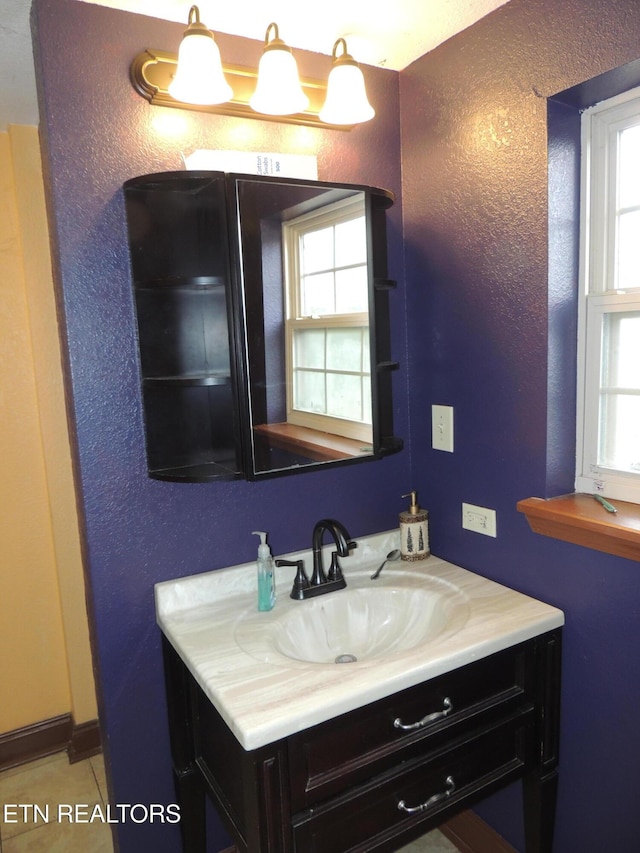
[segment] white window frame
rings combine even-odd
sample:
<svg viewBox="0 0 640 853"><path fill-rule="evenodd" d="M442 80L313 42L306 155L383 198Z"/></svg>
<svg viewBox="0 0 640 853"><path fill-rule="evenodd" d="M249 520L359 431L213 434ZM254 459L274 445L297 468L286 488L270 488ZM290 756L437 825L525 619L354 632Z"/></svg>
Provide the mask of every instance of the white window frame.
<svg viewBox="0 0 640 853"><path fill-rule="evenodd" d="M576 491L606 495L617 499L640 503L640 475L598 465L600 383L603 355L602 327L604 315L629 311L640 311L640 289L615 290L616 193L617 189L616 175L618 151L618 133L625 128L640 124L640 87L587 109L582 116L580 283L578 326L578 363Z"/></svg>
<svg viewBox="0 0 640 853"><path fill-rule="evenodd" d="M282 226L285 266L286 331L285 339L287 422L293 424L368 443L372 442L372 421L355 421L325 414L302 411L293 408L293 340L295 330L301 328L320 328L325 329L352 328L369 329L369 311L356 313L304 316L301 307L300 284L300 265L298 249L300 235L306 231L315 230L367 215L364 196L360 194L284 222Z"/></svg>

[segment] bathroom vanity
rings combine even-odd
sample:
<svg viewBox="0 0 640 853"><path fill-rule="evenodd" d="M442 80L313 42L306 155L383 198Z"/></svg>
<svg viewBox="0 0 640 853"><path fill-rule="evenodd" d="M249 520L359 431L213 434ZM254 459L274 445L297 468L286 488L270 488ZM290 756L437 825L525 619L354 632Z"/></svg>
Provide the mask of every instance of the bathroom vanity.
<svg viewBox="0 0 640 853"><path fill-rule="evenodd" d="M205 794L209 794L240 852L252 853L339 853L343 851L393 851L510 782L522 778L527 853L551 853L557 776L562 611L434 557L406 568L389 567L376 582L369 577L398 535L392 532L359 540L358 557L342 561L348 588L312 602L288 600L289 576L278 576L279 600L271 613L255 613L255 566L250 564L156 585L157 616L163 634L172 755L185 853L205 851ZM375 584L375 597L388 599L390 612L401 607L399 626L388 635L388 650L362 644L355 664L329 663L286 639L301 609L310 607L308 623L331 616L341 595L340 619L349 621L353 601L356 621L366 633L378 618L370 595ZM349 642L348 630L336 643ZM410 610L422 611L414 621ZM425 622L433 627L420 634Z"/></svg>

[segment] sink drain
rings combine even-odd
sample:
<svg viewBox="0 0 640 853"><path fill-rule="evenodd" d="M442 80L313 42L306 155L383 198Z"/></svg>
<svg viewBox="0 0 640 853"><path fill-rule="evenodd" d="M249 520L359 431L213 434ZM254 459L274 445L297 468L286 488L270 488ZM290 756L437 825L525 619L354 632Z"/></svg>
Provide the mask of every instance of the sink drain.
<svg viewBox="0 0 640 853"><path fill-rule="evenodd" d="M341 654L335 658L335 663L338 664L357 662L357 657L352 654Z"/></svg>

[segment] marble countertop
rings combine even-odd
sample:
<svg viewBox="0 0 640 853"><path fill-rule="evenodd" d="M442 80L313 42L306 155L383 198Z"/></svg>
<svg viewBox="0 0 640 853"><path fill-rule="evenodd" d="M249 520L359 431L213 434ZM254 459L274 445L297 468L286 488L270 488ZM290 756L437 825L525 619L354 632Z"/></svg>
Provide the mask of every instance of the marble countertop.
<svg viewBox="0 0 640 853"><path fill-rule="evenodd" d="M376 569L387 553L400 544L397 530L358 539L358 548L341 562L348 585L362 586L393 587L394 579L411 572L411 585L420 585L420 579L454 588L465 603L463 619L451 630L443 631L423 645L386 656L343 665L306 663L276 656L268 662L245 651L236 640L237 627L249 620L258 627L263 618L265 627L293 609L309 607L310 601L292 601L289 596L295 570L286 566L276 569L278 599L272 612L257 613L256 567L254 562L156 584L155 591L158 624L196 680L245 749L252 750L279 739L532 638L565 624L562 611L433 556L418 562L397 562L388 564L377 581L369 581L369 574ZM277 556L292 560L303 558L310 572L311 552L306 551ZM325 568L329 562L331 547L325 546Z"/></svg>

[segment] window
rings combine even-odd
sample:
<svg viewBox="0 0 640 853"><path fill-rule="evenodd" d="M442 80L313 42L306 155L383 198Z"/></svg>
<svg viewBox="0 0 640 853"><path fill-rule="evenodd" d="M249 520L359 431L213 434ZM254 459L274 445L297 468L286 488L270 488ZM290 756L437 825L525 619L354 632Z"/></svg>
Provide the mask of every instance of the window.
<svg viewBox="0 0 640 853"><path fill-rule="evenodd" d="M287 419L289 423L368 442L372 441L371 369L370 364L366 217L363 195L351 198L283 223L283 241L286 257L286 303Z"/></svg>
<svg viewBox="0 0 640 853"><path fill-rule="evenodd" d="M582 180L581 291L579 327L578 425L576 490L602 493L618 499L640 503L640 88L586 110L582 117Z"/></svg>

